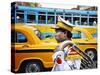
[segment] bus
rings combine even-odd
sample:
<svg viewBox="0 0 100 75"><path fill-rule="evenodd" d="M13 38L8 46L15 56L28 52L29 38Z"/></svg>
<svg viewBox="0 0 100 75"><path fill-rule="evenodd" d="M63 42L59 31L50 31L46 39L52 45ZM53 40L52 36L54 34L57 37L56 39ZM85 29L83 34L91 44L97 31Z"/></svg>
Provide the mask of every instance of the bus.
<svg viewBox="0 0 100 75"><path fill-rule="evenodd" d="M20 5L16 6L12 5L11 12L11 19L12 23L31 23L35 24L39 25L37 24L50 25L55 25L57 22L57 16L59 15L66 20L69 20L71 24L72 23L73 25L86 26L96 26L97 24L97 11L93 10L78 10L72 9L74 10L68 9L53 8L37 7L22 6Z"/></svg>

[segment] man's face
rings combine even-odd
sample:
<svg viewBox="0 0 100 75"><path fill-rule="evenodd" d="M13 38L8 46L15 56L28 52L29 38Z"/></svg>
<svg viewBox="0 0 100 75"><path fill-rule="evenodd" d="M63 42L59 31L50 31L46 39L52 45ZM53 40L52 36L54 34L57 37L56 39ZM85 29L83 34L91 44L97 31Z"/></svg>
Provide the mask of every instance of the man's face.
<svg viewBox="0 0 100 75"><path fill-rule="evenodd" d="M55 37L57 41L64 40L66 38L64 32L59 31L59 32L56 33Z"/></svg>

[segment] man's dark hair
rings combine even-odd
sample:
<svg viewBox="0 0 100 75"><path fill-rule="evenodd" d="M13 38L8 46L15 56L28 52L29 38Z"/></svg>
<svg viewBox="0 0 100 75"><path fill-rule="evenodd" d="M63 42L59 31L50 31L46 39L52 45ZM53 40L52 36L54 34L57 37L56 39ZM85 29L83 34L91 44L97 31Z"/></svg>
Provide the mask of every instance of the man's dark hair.
<svg viewBox="0 0 100 75"><path fill-rule="evenodd" d="M71 32L67 30L67 31L63 33L65 33L67 38L71 39L72 37L72 33Z"/></svg>

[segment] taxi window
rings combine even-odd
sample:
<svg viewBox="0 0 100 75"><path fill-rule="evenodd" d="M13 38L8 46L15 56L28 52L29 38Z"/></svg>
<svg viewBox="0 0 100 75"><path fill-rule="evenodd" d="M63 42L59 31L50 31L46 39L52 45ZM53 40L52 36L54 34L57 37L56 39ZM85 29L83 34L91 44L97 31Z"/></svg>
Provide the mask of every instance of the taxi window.
<svg viewBox="0 0 100 75"><path fill-rule="evenodd" d="M26 37L23 33L19 32L12 31L11 34L11 43L22 43L27 42L27 38Z"/></svg>
<svg viewBox="0 0 100 75"><path fill-rule="evenodd" d="M73 34L72 38L75 39L79 39L86 38L85 34L83 32L79 31L73 31L72 34Z"/></svg>
<svg viewBox="0 0 100 75"><path fill-rule="evenodd" d="M97 33L93 33L92 36L95 38L97 38Z"/></svg>
<svg viewBox="0 0 100 75"><path fill-rule="evenodd" d="M27 38L26 37L23 33L17 32L17 43L22 43L27 42Z"/></svg>

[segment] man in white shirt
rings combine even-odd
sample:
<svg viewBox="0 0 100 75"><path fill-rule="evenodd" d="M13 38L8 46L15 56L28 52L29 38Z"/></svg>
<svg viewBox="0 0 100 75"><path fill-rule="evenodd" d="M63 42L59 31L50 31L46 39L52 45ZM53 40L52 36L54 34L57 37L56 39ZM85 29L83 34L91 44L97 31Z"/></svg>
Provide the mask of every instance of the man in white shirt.
<svg viewBox="0 0 100 75"><path fill-rule="evenodd" d="M57 33L55 38L59 41L57 42L62 42L60 44L56 49L59 51L57 52L53 55L53 59L55 64L52 70L53 71L62 71L71 70L78 69L76 70L80 69L81 61L81 59L76 59L72 60L68 59L65 60L65 57L70 53L70 49L67 47L66 46L70 43L74 43L71 41L72 35L72 33L70 31L66 30L59 28L61 29L56 29L56 31Z"/></svg>

